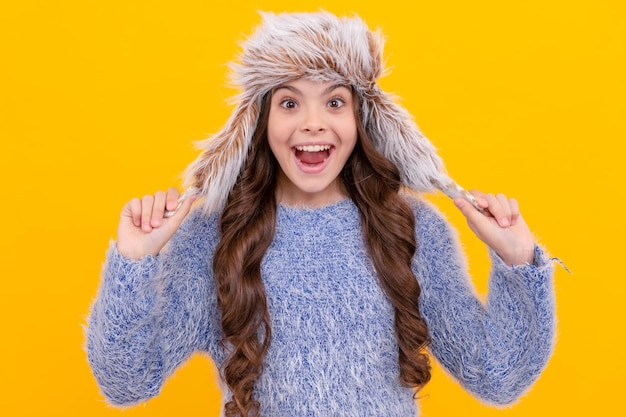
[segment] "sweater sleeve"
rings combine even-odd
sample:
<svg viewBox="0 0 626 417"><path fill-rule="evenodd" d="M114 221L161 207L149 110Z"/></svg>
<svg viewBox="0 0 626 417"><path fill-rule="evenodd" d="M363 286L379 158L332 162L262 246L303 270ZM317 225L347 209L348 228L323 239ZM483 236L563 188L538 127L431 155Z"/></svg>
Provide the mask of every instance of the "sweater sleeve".
<svg viewBox="0 0 626 417"><path fill-rule="evenodd" d="M100 286L89 315L86 330L86 348L88 360L102 393L111 404L119 406L135 404L155 396L159 393L165 379L194 352L201 349L209 350L219 342L219 323L212 312L216 309L213 285L209 277L205 242L210 240L196 220L186 221L159 256L147 256L138 261L127 259L117 252L115 242L111 242L103 269Z"/></svg>
<svg viewBox="0 0 626 417"><path fill-rule="evenodd" d="M514 402L528 390L544 369L553 351L556 324L555 303L553 284L553 264L540 247L536 245L533 265L508 266L494 253L490 251L492 262L487 299L482 302L467 274L467 265L460 251L455 232L435 209L425 208L418 212L418 251L413 268L421 284L420 309L428 325L432 340L430 350L447 371L460 382L463 387L485 402L497 405L506 405Z"/></svg>

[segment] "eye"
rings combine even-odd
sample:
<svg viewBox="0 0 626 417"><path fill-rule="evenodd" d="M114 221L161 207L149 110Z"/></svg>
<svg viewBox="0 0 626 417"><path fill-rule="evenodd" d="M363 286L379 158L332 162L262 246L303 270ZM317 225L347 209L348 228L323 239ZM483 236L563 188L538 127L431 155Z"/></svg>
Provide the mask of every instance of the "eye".
<svg viewBox="0 0 626 417"><path fill-rule="evenodd" d="M341 98L337 97L334 97L328 101L327 106L333 108L339 108L343 107L346 103L344 102L346 101Z"/></svg>
<svg viewBox="0 0 626 417"><path fill-rule="evenodd" d="M295 109L298 105L296 101L290 98L286 98L282 100L281 101L279 105L284 108L287 109Z"/></svg>

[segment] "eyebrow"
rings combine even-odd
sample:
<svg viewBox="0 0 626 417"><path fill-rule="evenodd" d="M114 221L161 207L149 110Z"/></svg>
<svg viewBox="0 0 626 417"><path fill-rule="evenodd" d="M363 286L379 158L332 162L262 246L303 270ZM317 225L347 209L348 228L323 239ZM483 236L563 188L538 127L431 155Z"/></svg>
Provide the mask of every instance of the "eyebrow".
<svg viewBox="0 0 626 417"><path fill-rule="evenodd" d="M351 86L343 83L338 83L331 85L323 91L321 95L328 94L336 89L340 88L344 88L352 92ZM273 93L281 89L286 89L294 93L299 94L303 93L297 88L293 86L287 84L283 84L278 86L273 89Z"/></svg>

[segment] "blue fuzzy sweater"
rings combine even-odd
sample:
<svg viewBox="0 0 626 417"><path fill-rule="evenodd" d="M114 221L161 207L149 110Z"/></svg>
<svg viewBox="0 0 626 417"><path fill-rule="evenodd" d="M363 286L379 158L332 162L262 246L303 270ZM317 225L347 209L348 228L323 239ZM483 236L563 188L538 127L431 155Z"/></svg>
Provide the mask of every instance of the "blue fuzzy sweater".
<svg viewBox="0 0 626 417"><path fill-rule="evenodd" d="M262 274L267 295L273 336L262 374L254 389L263 416L415 416L419 414L412 390L399 383L398 347L395 340L393 308L381 290L363 243L358 210L350 199L323 208L301 209L278 206L275 237L262 263ZM104 395L113 405L133 404L157 395L165 379L195 351L207 352L220 368L227 354L220 344L221 329L211 266L218 235L218 215L204 216L197 210L191 213L163 252L135 262L122 257L111 243L98 295L92 307L87 330L87 352L90 365ZM553 265L540 248L536 247L534 265L507 267L493 252L488 298L482 304L468 278L464 259L459 250L454 231L432 206L422 201L412 201L416 217L417 249L412 267L421 287L420 308L432 336L431 353L461 385L485 402L501 405L516 401L540 375L552 352L555 330L555 303L552 279Z"/></svg>

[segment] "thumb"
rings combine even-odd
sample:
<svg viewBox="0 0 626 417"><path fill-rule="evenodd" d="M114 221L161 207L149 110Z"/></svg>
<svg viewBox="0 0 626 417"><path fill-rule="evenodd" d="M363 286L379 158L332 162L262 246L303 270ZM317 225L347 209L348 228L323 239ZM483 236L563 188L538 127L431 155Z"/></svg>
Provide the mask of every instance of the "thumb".
<svg viewBox="0 0 626 417"><path fill-rule="evenodd" d="M478 210L471 204L468 201L461 197L456 197L453 201L455 205L469 221L474 216L480 214Z"/></svg>
<svg viewBox="0 0 626 417"><path fill-rule="evenodd" d="M178 207L171 211L167 212L165 216L168 217L168 223L173 229L177 229L180 225L184 219L189 213L191 209L193 203L197 198L197 194L192 194L183 198Z"/></svg>
<svg viewBox="0 0 626 417"><path fill-rule="evenodd" d="M480 226L486 223L489 223L489 216L488 211L482 212L478 210L468 201L462 197L454 198L454 205L459 209L466 219L467 222L473 230L480 229Z"/></svg>

